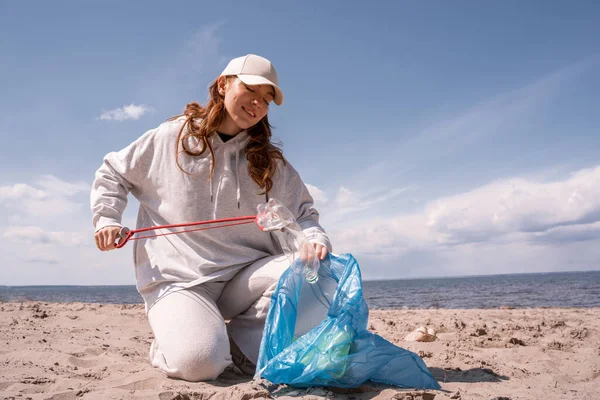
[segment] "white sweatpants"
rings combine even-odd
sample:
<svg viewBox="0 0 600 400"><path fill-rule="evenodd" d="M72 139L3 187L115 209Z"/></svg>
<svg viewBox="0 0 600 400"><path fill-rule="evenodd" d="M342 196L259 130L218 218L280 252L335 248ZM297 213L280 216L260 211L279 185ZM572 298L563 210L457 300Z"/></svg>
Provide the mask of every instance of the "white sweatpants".
<svg viewBox="0 0 600 400"><path fill-rule="evenodd" d="M290 266L285 254L262 259L241 270L229 281L213 281L187 289L175 291L163 297L148 310L148 319L155 338L150 350L150 358L153 366L158 367L170 377L193 381L215 380L231 362L228 331L234 341L250 361L256 363L271 296L281 275Z"/></svg>

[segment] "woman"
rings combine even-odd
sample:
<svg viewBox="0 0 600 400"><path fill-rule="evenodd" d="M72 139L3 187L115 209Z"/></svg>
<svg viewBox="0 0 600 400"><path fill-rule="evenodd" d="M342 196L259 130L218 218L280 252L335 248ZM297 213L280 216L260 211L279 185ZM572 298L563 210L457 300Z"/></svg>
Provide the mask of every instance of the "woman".
<svg viewBox="0 0 600 400"><path fill-rule="evenodd" d="M270 142L271 130L267 116L270 103L283 104L283 93L279 87L277 74L270 60L251 54L232 60L209 89L209 99L205 108L196 103L188 104L183 115L174 117L146 133L121 151L108 154L96 175L91 194L91 203L97 248L104 251L114 249L129 191L140 203L137 226L143 227L256 214L256 206L271 197L279 200L292 212L320 258L324 259L331 248L330 240L318 222L318 213L313 207L313 200L297 172L284 158L282 152ZM134 253L137 288L145 302L149 322L155 338L150 350L151 363L171 377L192 381L213 380L233 361L243 372L251 374L256 361L271 294L280 276L290 264L272 238L252 224L137 240L134 246Z"/></svg>

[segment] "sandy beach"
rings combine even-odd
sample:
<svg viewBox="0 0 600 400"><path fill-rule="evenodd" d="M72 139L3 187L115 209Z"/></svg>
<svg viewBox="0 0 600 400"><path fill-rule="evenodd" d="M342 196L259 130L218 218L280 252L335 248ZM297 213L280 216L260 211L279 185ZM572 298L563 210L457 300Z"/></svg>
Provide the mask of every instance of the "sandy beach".
<svg viewBox="0 0 600 400"><path fill-rule="evenodd" d="M100 304L20 302L16 303L0 303L0 399L51 399L56 400L79 399L235 399L284 398L413 399L596 399L600 398L600 308L575 309L559 308L464 310L431 309L427 310L370 310L369 329L397 345L420 354L442 386L443 391L402 390L388 386L367 383L356 389L342 390L331 388L297 389L239 375L232 369L227 369L216 382L194 383L169 379L147 362L147 355L152 336L141 305L116 305ZM404 341L404 336L420 326L428 326L437 330L437 341L425 343Z"/></svg>

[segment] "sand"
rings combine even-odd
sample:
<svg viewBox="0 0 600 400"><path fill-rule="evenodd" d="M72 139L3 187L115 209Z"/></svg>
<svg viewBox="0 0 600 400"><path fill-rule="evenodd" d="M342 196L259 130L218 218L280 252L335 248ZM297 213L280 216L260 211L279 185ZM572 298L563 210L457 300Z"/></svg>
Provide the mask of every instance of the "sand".
<svg viewBox="0 0 600 400"><path fill-rule="evenodd" d="M339 398L358 399L544 399L600 399L600 308L577 309L561 308L467 310L370 310L369 329L395 344L420 354L442 386L442 391L402 390L389 386L367 383L356 389L342 390L331 388L296 389L282 385L274 385L265 380L255 381L228 368L215 382L193 383L167 378L147 362L147 354L152 335L141 305L124 305L25 302L0 304L0 399L208 399L306 398L311 399ZM408 333L423 325L433 327L438 333L435 342L423 343L402 341Z"/></svg>

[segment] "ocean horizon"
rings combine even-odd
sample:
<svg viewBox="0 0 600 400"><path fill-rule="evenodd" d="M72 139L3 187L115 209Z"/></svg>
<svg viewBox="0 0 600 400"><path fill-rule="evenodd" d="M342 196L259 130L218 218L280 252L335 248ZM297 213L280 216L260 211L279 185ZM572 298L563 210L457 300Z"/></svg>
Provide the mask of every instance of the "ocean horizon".
<svg viewBox="0 0 600 400"><path fill-rule="evenodd" d="M539 307L600 307L600 271L579 271L575 272L549 272L439 277L409 278L386 280L363 280L364 296L369 308L380 309L402 308L409 309L446 308L487 308L510 307L520 308ZM139 304L144 303L134 285L38 285L16 286L0 285L0 302L30 301L53 302L74 302L124 304Z"/></svg>

